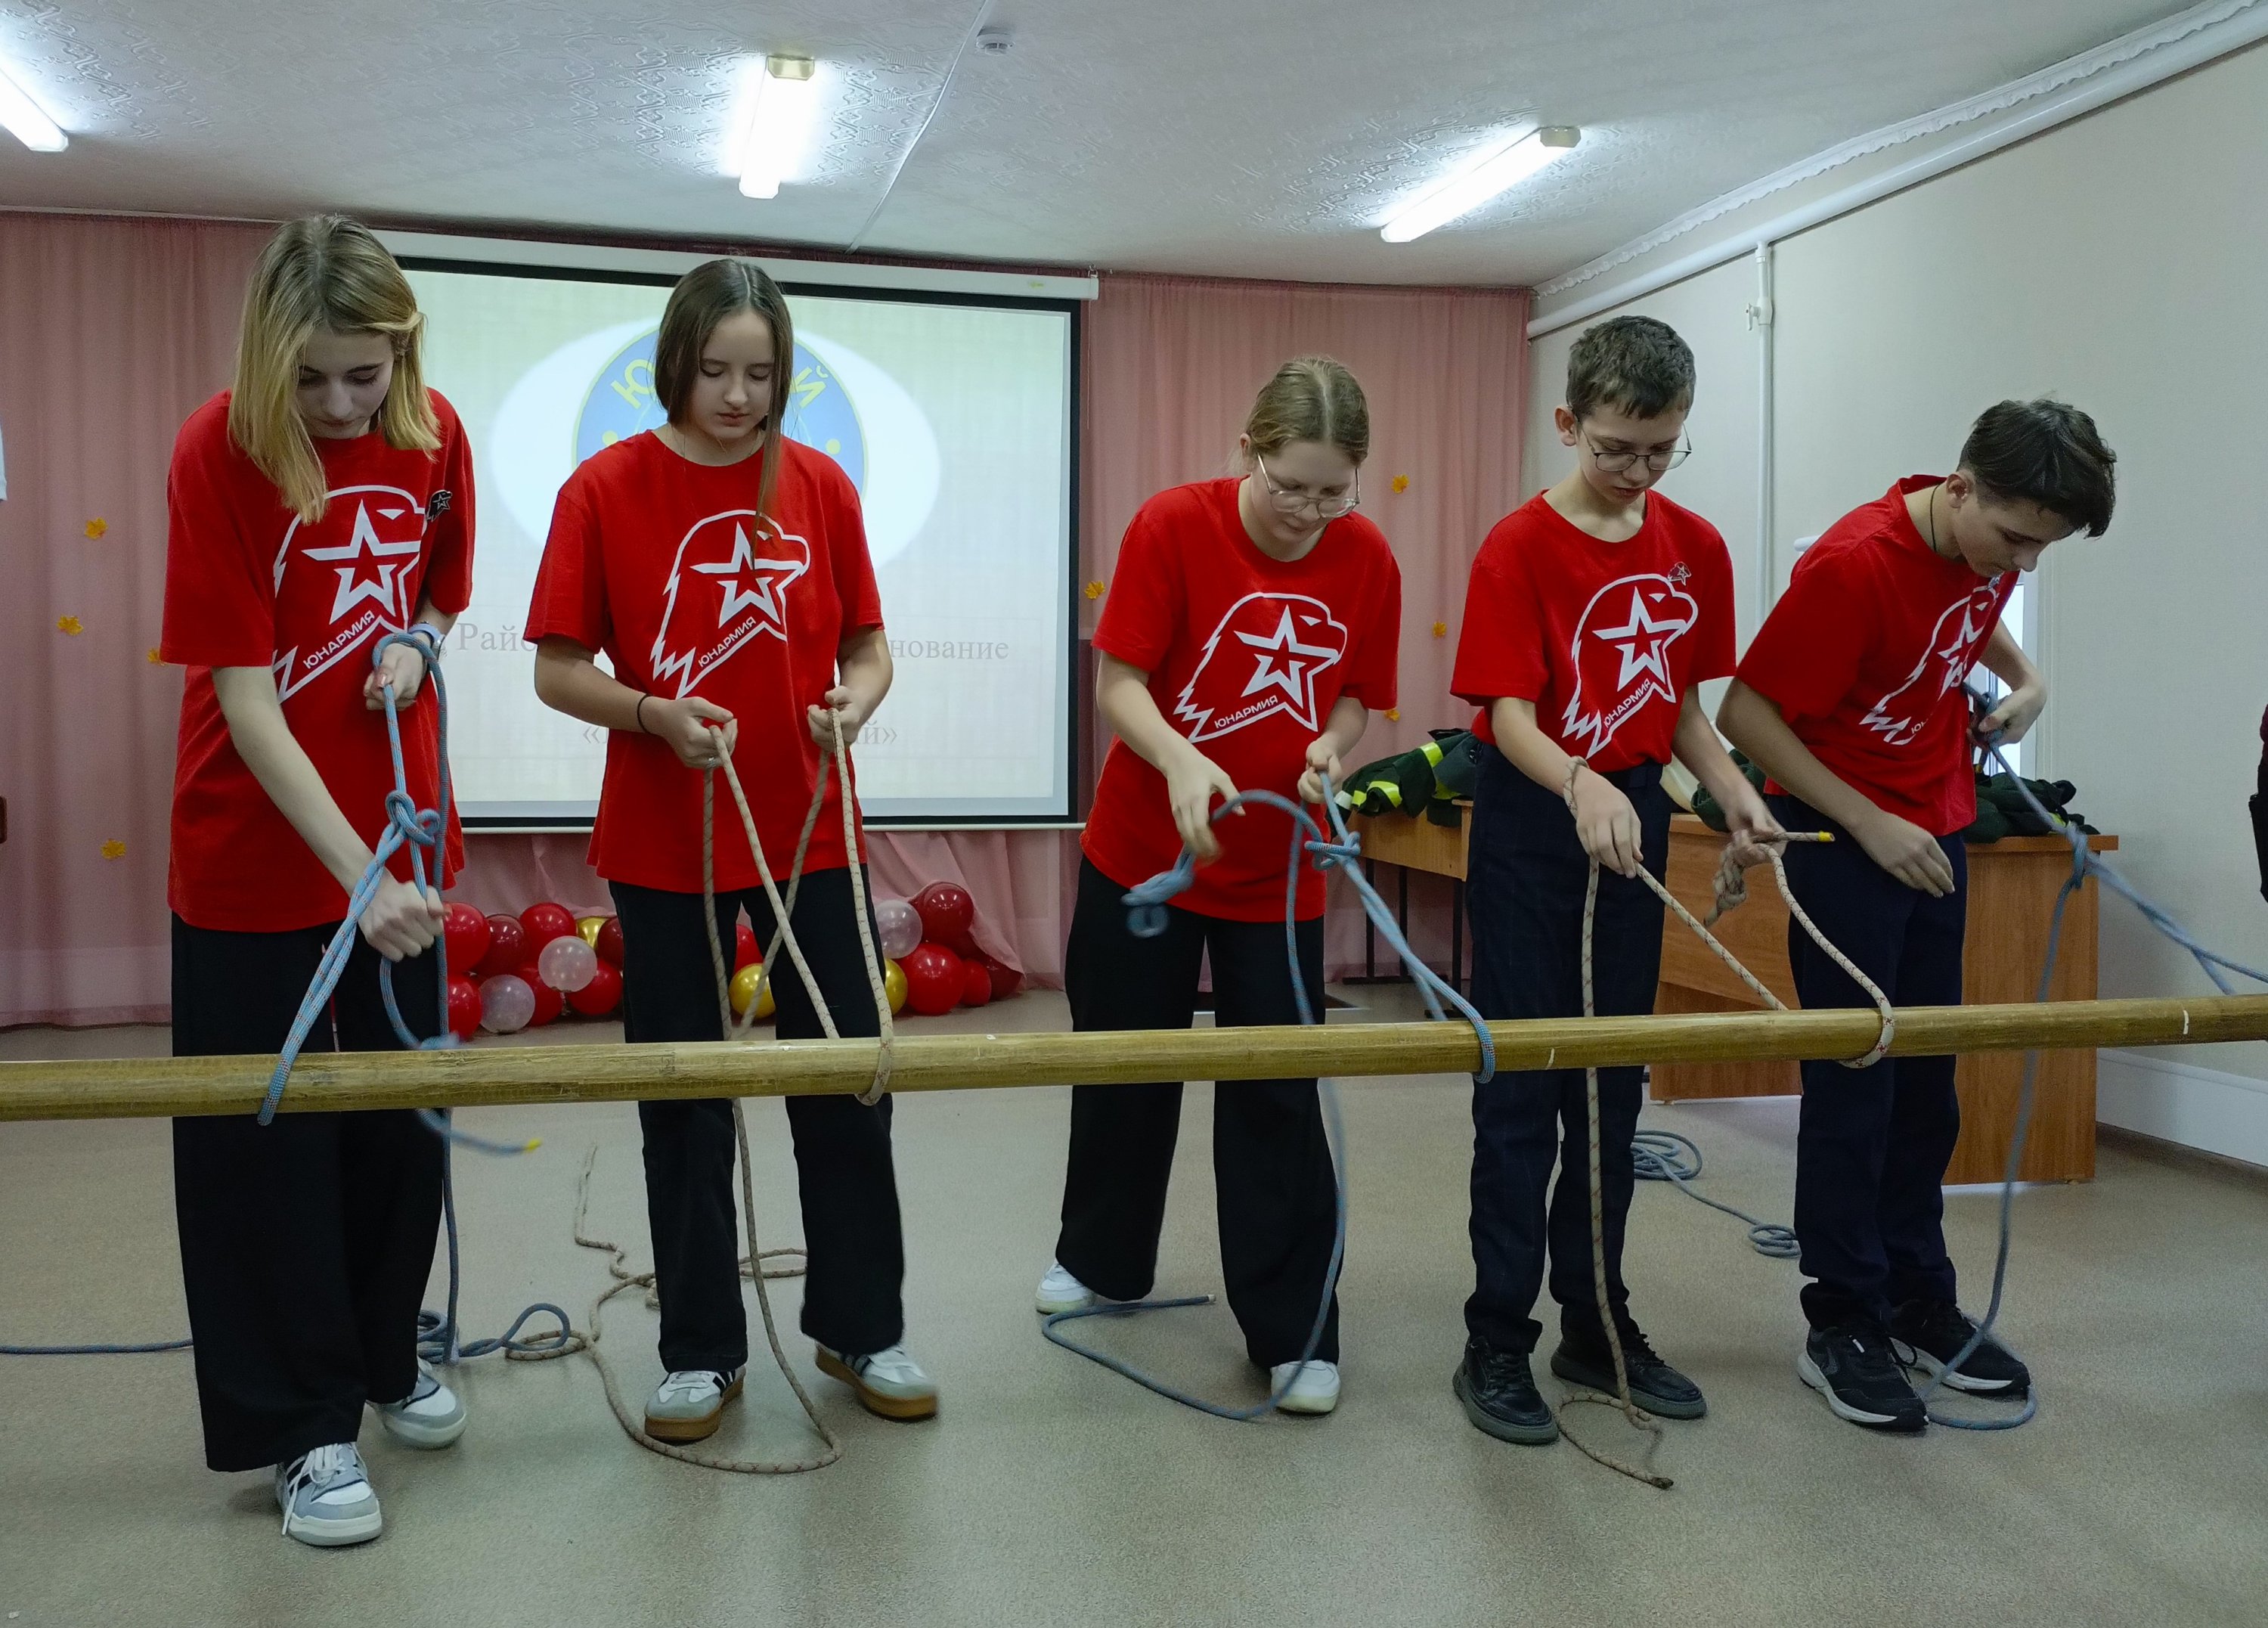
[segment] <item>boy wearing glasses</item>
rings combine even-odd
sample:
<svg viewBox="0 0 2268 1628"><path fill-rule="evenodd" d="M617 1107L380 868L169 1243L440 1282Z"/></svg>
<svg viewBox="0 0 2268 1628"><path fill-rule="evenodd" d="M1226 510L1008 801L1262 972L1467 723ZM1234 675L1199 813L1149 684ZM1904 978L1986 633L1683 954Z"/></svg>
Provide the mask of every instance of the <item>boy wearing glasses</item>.
<svg viewBox="0 0 2268 1628"><path fill-rule="evenodd" d="M2114 457L2086 413L2050 400L1995 405L1977 421L1950 477L1910 476L1837 522L1807 549L1738 670L1719 714L1727 734L1769 772L1772 806L1793 829L1830 829L1831 843L1791 845L1786 862L1793 893L1827 935L1899 1006L1961 1003L1966 902L1963 829L1976 816L1966 676L1978 660L2011 687L1978 730L2007 744L2023 736L2045 704L2045 682L2000 619L2011 590L2048 545L2081 528L2099 536L2112 515ZM1960 1130L1955 1057L1886 1058L1864 1070L1805 1062L1794 1215L1809 1330L1797 1371L1841 1418L1879 1431L1921 1432L1927 1417L1903 1370L1916 1366L1964 1391L2016 1399L2029 1390L2025 1365L1990 1338L1962 1358L1977 1328L1957 1306L1955 1273L1943 1241L1941 1183ZM1791 964L1802 1007L1868 1006L1852 979L1800 933L1790 932Z"/></svg>
<svg viewBox="0 0 2268 1628"><path fill-rule="evenodd" d="M1599 866L1592 951L1595 1011L1604 1016L1652 1012L1658 978L1663 908L1637 872L1662 873L1672 806L1660 777L1673 753L1721 803L1737 841L1751 847L1779 829L1702 712L1695 685L1734 672L1735 647L1731 562L1717 529L1650 489L1690 450L1683 436L1696 379L1691 350L1668 325L1634 315L1593 326L1573 346L1557 426L1576 468L1492 528L1473 563L1452 689L1479 709L1480 768L1469 842L1468 899L1475 943L1474 1003L1491 1020L1576 1016L1583 1013L1583 926L1591 866ZM1475 1089L1470 1232L1477 1284L1466 1307L1469 1341L1452 1387L1475 1426L1507 1442L1548 1443L1559 1431L1533 1379L1529 1358L1543 1329L1531 1314L1547 1273L1562 1325L1551 1371L1571 1384L1612 1393L1612 1363L1594 1285L1585 1072L1565 1070L1502 1073ZM1608 1291L1635 1402L1663 1418L1697 1418L1706 1411L1700 1389L1656 1353L1630 1314L1619 1263L1635 1176L1631 1154L1644 1070L1600 1071L1601 1174Z"/></svg>

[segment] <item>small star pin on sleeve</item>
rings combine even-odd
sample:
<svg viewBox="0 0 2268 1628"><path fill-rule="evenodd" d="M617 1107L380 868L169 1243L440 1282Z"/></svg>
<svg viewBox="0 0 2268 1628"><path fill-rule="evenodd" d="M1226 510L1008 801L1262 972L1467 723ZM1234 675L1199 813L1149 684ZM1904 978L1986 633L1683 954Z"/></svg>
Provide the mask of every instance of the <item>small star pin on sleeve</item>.
<svg viewBox="0 0 2268 1628"><path fill-rule="evenodd" d="M55 624L59 631L68 636L77 636L84 631L84 623L77 615L67 615L58 618Z"/></svg>

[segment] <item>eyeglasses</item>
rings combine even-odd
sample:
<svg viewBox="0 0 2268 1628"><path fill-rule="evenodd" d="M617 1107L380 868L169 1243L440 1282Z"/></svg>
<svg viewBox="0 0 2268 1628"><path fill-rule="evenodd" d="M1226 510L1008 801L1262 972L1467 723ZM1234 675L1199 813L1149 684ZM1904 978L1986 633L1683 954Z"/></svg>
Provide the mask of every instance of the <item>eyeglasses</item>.
<svg viewBox="0 0 2268 1628"><path fill-rule="evenodd" d="M1606 473L1624 473L1642 460L1653 473L1660 474L1678 467L1690 456L1693 450L1690 439L1685 445L1668 452L1641 453L1603 453L1586 438L1583 443L1599 469Z"/></svg>
<svg viewBox="0 0 2268 1628"><path fill-rule="evenodd" d="M1358 470L1352 489L1343 497L1325 497L1312 495L1299 490L1279 488L1274 482L1263 460L1256 453L1255 460L1265 489L1277 510L1286 514L1296 514L1304 510L1313 510L1319 519L1329 519L1342 517L1356 509L1359 503L1359 475Z"/></svg>

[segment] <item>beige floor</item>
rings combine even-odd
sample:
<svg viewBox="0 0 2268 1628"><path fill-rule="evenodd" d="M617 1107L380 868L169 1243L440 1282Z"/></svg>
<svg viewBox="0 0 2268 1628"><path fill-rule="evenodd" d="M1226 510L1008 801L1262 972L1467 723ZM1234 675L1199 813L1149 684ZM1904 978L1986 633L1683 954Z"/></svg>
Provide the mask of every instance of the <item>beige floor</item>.
<svg viewBox="0 0 2268 1628"><path fill-rule="evenodd" d="M2268 1623L2268 1182L2130 1147L2106 1148L2095 1184L2022 1192L2007 1331L2034 1362L2046 1396L2038 1421L2017 1433L1879 1439L1836 1422L1793 1377L1794 1268L1750 1253L1737 1226L1656 1185L1639 1191L1631 1265L1639 1312L1662 1347L1708 1388L1712 1417L1671 1431L1665 1493L1607 1474L1568 1448L1506 1448L1469 1429L1447 1394L1465 1289L1466 1089L1436 1076L1346 1087L1355 1222L1344 1289L1346 1402L1334 1419L1227 1425L1178 1409L1041 1341L1027 1297L1052 1241L1067 1097L1058 1089L902 1098L897 1114L912 1344L946 1386L944 1416L924 1426L885 1425L811 1378L848 1447L843 1462L813 1476L757 1479L684 1469L630 1446L607 1412L590 1363L476 1364L460 1375L475 1423L456 1449L417 1455L364 1432L389 1529L364 1550L317 1554L280 1539L264 1478L202 1470L188 1357L0 1360L0 1624L78 1624L1338 1623L1822 1624ZM158 1338L183 1330L162 1123L0 1125L0 1340ZM588 1148L600 1148L594 1224L643 1248L634 1117L604 1107L474 1116L490 1131L541 1128L545 1149L519 1161L460 1160L469 1329L491 1333L527 1299L556 1299L582 1318L603 1271L566 1235L575 1179ZM1793 1103L1763 1101L1648 1110L1704 1144L1712 1193L1783 1218L1790 1202ZM1098 1331L1113 1344L1219 1396L1255 1396L1226 1314L1216 1306ZM1204 1089L1193 1090L1164 1256L1163 1291L1217 1289ZM772 1104L755 1110L766 1241L798 1235L782 1120ZM725 1441L759 1453L806 1440L777 1376L756 1387ZM162 1050L163 1031L0 1034L0 1057ZM1948 1227L1975 1295L1990 1265L1994 1198L1956 1193ZM611 1313L608 1344L637 1387L655 1377L649 1313ZM1059 1000L1042 994L997 1010L998 1027L1060 1023Z"/></svg>

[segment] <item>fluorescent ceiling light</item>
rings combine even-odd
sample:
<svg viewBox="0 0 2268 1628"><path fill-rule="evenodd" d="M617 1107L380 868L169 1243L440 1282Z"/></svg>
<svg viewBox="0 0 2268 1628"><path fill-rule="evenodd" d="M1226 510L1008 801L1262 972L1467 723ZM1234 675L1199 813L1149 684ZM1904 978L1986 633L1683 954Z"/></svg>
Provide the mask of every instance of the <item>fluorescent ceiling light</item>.
<svg viewBox="0 0 2268 1628"><path fill-rule="evenodd" d="M740 190L747 196L762 199L776 198L783 180L796 173L802 162L818 110L816 65L809 57L774 55L768 57L756 81L744 134L740 144Z"/></svg>
<svg viewBox="0 0 2268 1628"><path fill-rule="evenodd" d="M53 119L35 103L27 92L11 77L4 67L0 67L0 124L34 152L59 152L68 146L68 137Z"/></svg>
<svg viewBox="0 0 2268 1628"><path fill-rule="evenodd" d="M1543 127L1528 134L1477 166L1438 185L1388 222L1380 233L1387 242L1406 243L1476 209L1571 151L1580 139L1580 131L1573 127Z"/></svg>

